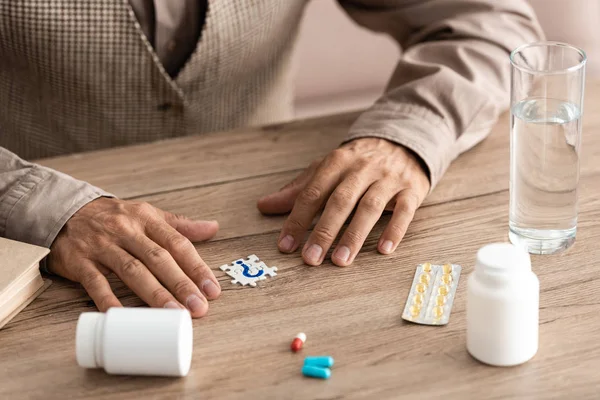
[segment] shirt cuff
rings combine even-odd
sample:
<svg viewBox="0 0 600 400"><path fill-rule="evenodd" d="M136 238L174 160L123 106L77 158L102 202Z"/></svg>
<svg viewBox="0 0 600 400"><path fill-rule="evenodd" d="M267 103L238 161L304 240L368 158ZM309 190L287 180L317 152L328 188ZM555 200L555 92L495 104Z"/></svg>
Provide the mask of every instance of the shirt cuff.
<svg viewBox="0 0 600 400"><path fill-rule="evenodd" d="M446 124L444 120L427 108L414 105L386 103L377 103L361 115L352 126L346 141L367 137L383 138L410 149L419 156L428 168L431 191L437 184L451 163L457 156L455 145L456 136Z"/></svg>
<svg viewBox="0 0 600 400"><path fill-rule="evenodd" d="M11 189L3 198L0 207L0 232L4 232L4 236L11 239L49 248L64 225L79 209L91 201L101 197L115 197L110 194L85 182L77 180L67 175L35 164Z"/></svg>

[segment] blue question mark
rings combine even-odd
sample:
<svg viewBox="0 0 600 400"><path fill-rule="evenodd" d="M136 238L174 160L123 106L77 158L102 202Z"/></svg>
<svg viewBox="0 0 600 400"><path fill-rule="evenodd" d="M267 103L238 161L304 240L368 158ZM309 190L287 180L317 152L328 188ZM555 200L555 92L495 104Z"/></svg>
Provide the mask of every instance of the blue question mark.
<svg viewBox="0 0 600 400"><path fill-rule="evenodd" d="M250 269L250 267L243 263L245 262L242 261L236 261L236 264L241 265L243 268L243 275L247 277L252 278L260 277L264 272L263 270L259 270L256 274L253 275L249 273Z"/></svg>

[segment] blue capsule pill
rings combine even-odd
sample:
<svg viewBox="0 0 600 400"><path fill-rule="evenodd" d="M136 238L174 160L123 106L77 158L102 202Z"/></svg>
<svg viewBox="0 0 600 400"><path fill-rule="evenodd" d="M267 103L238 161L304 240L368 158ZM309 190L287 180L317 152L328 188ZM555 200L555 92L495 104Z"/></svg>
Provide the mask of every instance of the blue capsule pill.
<svg viewBox="0 0 600 400"><path fill-rule="evenodd" d="M304 365L302 369L302 372L304 376L312 377L317 378L323 379L327 379L331 376L331 372L329 368L324 368L316 366L310 365Z"/></svg>
<svg viewBox="0 0 600 400"><path fill-rule="evenodd" d="M304 365L308 365L313 366L329 368L333 366L334 364L334 359L330 356L313 356L311 357L306 357L304 361Z"/></svg>

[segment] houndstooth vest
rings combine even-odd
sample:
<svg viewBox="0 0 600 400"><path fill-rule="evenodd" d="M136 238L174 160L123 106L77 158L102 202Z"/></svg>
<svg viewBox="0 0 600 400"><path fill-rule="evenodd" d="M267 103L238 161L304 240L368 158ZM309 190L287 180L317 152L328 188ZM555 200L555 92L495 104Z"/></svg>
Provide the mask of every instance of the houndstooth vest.
<svg viewBox="0 0 600 400"><path fill-rule="evenodd" d="M175 79L168 76L143 33L127 0L0 0L0 145L25 158L32 159L233 128L238 126L270 123L291 117L293 92L290 71L290 57L299 22L306 0L211 0L201 38L193 54Z"/></svg>

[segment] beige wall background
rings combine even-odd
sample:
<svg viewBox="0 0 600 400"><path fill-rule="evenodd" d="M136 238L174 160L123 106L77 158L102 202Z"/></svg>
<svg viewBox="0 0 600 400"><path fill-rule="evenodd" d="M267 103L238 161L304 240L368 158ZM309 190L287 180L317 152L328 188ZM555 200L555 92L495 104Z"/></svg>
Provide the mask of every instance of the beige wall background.
<svg viewBox="0 0 600 400"><path fill-rule="evenodd" d="M372 104L381 94L394 68L399 52L396 43L384 35L377 35L356 25L338 5L336 0L312 0L307 9L301 26L300 35L295 54L296 82L295 111L298 118L309 117L365 108ZM588 55L588 78L600 77L600 0L530 0L530 4L534 7L549 40L566 42L584 49Z"/></svg>

